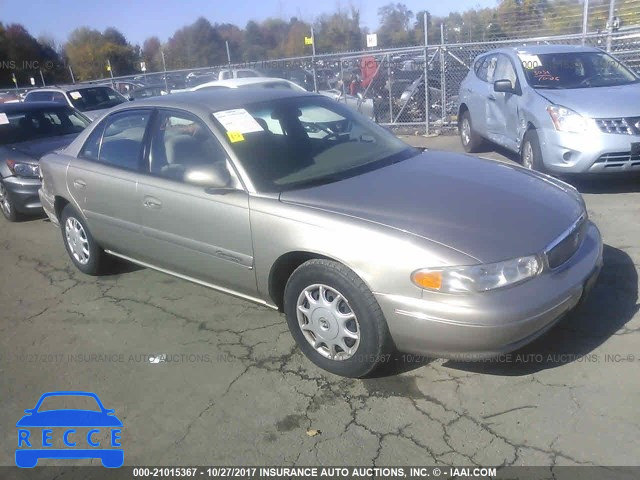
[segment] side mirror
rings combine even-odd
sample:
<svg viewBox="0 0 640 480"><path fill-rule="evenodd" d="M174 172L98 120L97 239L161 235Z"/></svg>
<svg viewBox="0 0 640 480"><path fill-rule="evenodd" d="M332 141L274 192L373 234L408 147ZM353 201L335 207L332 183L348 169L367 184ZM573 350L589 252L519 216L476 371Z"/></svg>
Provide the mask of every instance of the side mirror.
<svg viewBox="0 0 640 480"><path fill-rule="evenodd" d="M224 188L229 186L231 178L225 164L221 166L212 166L192 168L187 170L184 175L184 181L189 184L202 187L216 189Z"/></svg>
<svg viewBox="0 0 640 480"><path fill-rule="evenodd" d="M494 91L496 92L511 93L515 93L515 89L513 85L510 80L505 79L501 79L494 82Z"/></svg>

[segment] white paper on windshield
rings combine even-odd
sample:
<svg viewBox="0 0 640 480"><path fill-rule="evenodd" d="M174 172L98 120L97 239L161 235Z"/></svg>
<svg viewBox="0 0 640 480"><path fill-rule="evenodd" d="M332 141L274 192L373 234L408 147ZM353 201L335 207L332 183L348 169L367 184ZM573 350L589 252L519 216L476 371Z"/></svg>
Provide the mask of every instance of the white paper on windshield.
<svg viewBox="0 0 640 480"><path fill-rule="evenodd" d="M263 129L257 121L244 109L234 109L225 111L217 112L212 115L220 122L227 132L233 132L242 134L263 131Z"/></svg>
<svg viewBox="0 0 640 480"><path fill-rule="evenodd" d="M520 53L518 56L522 64L523 68L529 70L544 66L537 55L528 54Z"/></svg>
<svg viewBox="0 0 640 480"><path fill-rule="evenodd" d="M9 124L9 121L7 115L4 113L0 113L0 125L4 125Z"/></svg>
<svg viewBox="0 0 640 480"><path fill-rule="evenodd" d="M72 91L71 93L70 91L70 95L72 99L77 100L81 98L82 98L82 96L80 92L76 91Z"/></svg>

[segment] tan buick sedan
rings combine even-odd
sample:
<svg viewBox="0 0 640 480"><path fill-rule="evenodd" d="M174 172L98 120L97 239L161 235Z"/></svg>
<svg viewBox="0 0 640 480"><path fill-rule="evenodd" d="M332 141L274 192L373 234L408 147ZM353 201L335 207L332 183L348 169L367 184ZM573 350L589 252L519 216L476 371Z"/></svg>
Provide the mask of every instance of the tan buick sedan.
<svg viewBox="0 0 640 480"><path fill-rule="evenodd" d="M90 126L67 148L42 159L43 184L39 194L48 217L61 227L63 241L73 263L86 274L98 274L109 254L283 311L292 334L304 354L317 365L339 375L358 377L368 374L394 350L447 358L486 358L519 348L543 333L581 300L594 282L602 263L602 242L598 229L590 221L580 194L566 183L519 167L469 156L416 150L357 113L325 97L288 90L242 89L176 94L118 106Z"/></svg>

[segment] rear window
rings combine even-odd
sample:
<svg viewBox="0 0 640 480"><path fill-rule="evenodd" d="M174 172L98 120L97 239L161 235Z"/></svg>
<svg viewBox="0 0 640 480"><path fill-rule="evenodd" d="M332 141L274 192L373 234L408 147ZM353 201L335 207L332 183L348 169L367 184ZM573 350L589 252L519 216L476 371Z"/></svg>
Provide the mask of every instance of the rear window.
<svg viewBox="0 0 640 480"><path fill-rule="evenodd" d="M54 101L54 92L40 91L42 92L31 92L26 95L24 102ZM64 97L63 97L60 103L64 103ZM59 97L55 100L59 102Z"/></svg>
<svg viewBox="0 0 640 480"><path fill-rule="evenodd" d="M67 95L74 107L81 111L88 111L106 109L113 107L127 101L128 100L110 87L91 87L89 88L83 88L67 92Z"/></svg>
<svg viewBox="0 0 640 480"><path fill-rule="evenodd" d="M42 138L80 133L89 124L89 120L69 107L58 107L54 107L32 110L28 109L16 111L0 113L0 145L18 143Z"/></svg>

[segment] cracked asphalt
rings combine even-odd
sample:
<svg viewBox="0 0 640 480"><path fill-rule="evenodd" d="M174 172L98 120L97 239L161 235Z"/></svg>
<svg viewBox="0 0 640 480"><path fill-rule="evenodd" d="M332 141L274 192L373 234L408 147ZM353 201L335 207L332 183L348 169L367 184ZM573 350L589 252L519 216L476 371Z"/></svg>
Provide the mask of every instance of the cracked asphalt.
<svg viewBox="0 0 640 480"><path fill-rule="evenodd" d="M42 393L59 390L92 390L124 423L122 438L126 465L557 465L639 465L640 323L637 268L640 263L640 179L588 181L577 183L606 242L603 272L588 301L535 343L493 362L464 363L399 354L373 378L362 380L343 379L319 370L298 352L281 314L151 270L120 263L111 274L96 279L76 271L66 256L59 231L43 218L12 224L0 220L0 445L0 465L13 465L17 422L25 408L32 408ZM410 141L437 149L460 150L458 137L417 138ZM512 161L502 153L486 152L481 155ZM41 460L40 465L63 463Z"/></svg>

